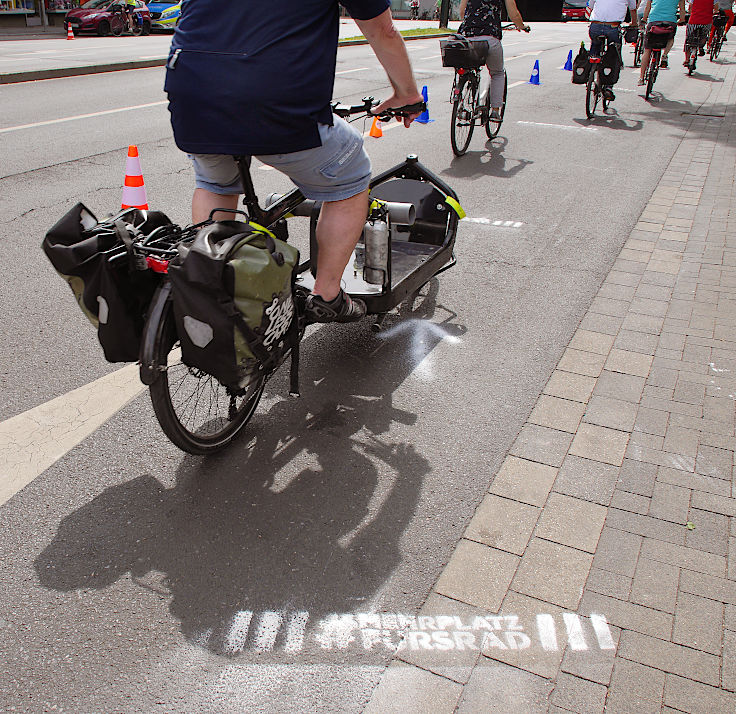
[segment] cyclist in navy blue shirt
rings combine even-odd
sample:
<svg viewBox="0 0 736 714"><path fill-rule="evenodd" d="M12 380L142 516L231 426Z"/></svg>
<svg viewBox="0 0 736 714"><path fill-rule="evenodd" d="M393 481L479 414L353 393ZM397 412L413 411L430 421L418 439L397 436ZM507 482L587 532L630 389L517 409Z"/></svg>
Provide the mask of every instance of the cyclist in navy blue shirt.
<svg viewBox="0 0 736 714"><path fill-rule="evenodd" d="M194 165L196 186L191 207L194 222L204 220L213 208L235 208L242 190L233 155L252 155L287 174L308 198L324 202L316 229L319 248L316 282L307 307L313 321L351 321L365 315L365 304L350 299L340 288L340 279L361 234L368 209L369 162L360 132L330 111L337 53L339 0L243 0L234 4L228 0L188 0L184 5L170 51L165 84L176 145L191 156ZM355 20L386 71L395 93L374 111L422 102L413 76L403 40L393 25L389 0L340 0ZM405 119L407 127L415 116Z"/></svg>

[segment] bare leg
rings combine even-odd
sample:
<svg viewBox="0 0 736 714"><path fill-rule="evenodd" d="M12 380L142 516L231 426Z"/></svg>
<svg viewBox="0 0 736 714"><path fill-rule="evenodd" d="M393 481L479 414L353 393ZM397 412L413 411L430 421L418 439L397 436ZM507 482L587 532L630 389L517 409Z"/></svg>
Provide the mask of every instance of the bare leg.
<svg viewBox="0 0 736 714"><path fill-rule="evenodd" d="M333 300L340 292L340 283L345 268L360 237L368 214L368 190L344 200L323 203L317 225L316 233L319 250L318 255L317 275L313 292L327 301Z"/></svg>
<svg viewBox="0 0 736 714"><path fill-rule="evenodd" d="M212 210L217 208L236 209L238 204L239 194L229 194L225 195L213 193L204 189L196 188L193 195L192 202L192 218L194 223L202 222L208 218ZM216 213L214 217L217 220L225 220L235 218L234 213Z"/></svg>
<svg viewBox="0 0 736 714"><path fill-rule="evenodd" d="M673 46L674 42L674 38L667 43L667 45L663 51L662 56L662 60L666 60L668 56L668 54Z"/></svg>
<svg viewBox="0 0 736 714"><path fill-rule="evenodd" d="M645 48L643 54L641 63L640 76L640 82L644 80L646 72L648 68L651 55L651 50Z"/></svg>

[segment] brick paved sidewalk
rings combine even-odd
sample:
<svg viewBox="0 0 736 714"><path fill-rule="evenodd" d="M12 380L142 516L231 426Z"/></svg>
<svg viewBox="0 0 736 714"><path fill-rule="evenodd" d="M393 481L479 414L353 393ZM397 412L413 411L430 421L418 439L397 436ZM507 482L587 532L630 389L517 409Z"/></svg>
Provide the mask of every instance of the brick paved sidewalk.
<svg viewBox="0 0 736 714"><path fill-rule="evenodd" d="M418 617L418 627L409 632L365 710L371 714L393 712L581 712L736 712L736 481L734 477L736 373L736 118L735 66L720 66L724 81L694 119L639 221L579 327ZM724 109L726 118L706 117Z"/></svg>

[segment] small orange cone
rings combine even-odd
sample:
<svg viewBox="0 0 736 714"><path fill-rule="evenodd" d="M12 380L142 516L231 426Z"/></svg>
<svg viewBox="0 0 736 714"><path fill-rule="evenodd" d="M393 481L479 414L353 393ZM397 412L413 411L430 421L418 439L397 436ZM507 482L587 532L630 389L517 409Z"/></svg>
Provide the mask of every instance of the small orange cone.
<svg viewBox="0 0 736 714"><path fill-rule="evenodd" d="M73 29L71 23L67 23L67 40L74 40L75 38L73 31Z"/></svg>
<svg viewBox="0 0 736 714"><path fill-rule="evenodd" d="M383 134L380 122L377 117L375 117L372 124L369 134L370 137L381 138Z"/></svg>
<svg viewBox="0 0 736 714"><path fill-rule="evenodd" d="M130 145L128 151L128 155L126 163L126 173L124 183L121 208L125 209L129 208L148 209L147 197L141 170L137 145Z"/></svg>

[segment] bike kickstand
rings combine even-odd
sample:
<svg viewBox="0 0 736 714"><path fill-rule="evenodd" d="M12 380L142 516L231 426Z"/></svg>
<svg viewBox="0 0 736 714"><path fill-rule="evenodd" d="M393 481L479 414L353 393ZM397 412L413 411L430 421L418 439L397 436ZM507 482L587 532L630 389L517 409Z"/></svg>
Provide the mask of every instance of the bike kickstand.
<svg viewBox="0 0 736 714"><path fill-rule="evenodd" d="M383 323L386 317L387 313L383 312L385 313L380 313L376 316L375 320L371 326L371 332L377 333L381 331Z"/></svg>

